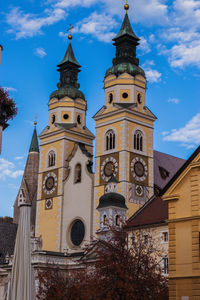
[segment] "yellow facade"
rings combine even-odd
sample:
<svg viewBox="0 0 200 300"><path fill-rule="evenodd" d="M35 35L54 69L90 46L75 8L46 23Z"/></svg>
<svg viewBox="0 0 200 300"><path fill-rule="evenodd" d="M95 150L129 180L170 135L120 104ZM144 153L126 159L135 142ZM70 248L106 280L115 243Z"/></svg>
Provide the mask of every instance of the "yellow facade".
<svg viewBox="0 0 200 300"><path fill-rule="evenodd" d="M81 99L76 99L75 101L67 97L61 100L53 99L49 100L49 124L40 135L40 165L38 187L36 232L36 236L42 236L42 246L43 250L54 251L61 251L62 210L64 193L64 182L68 175L67 160L73 151L76 143L84 143L91 154L93 151L93 136L85 126L85 120L86 102ZM57 184L56 189L50 194L44 193L45 179L47 175L52 173L56 175ZM49 167L49 154L52 150L55 154L55 165ZM53 204L50 210L46 208L46 203L50 197ZM76 123L76 125L71 128L59 126L59 124L72 124ZM69 115L67 119L63 118L65 114ZM78 116L80 116L80 122L78 122ZM53 118L55 119L53 123Z"/></svg>
<svg viewBox="0 0 200 300"><path fill-rule="evenodd" d="M102 179L104 162L107 159L115 159L117 164L117 172L115 176L118 181L117 192L121 194L125 197L128 209L127 216L131 216L148 199L152 196L154 183L153 176L153 124L156 118L148 109L145 104L146 80L143 76L139 75L134 77L127 73L123 73L118 77L111 75L105 79L105 105L94 117L96 124L95 162L95 186L94 196L97 206L100 197L104 192L107 182ZM148 172L147 178L143 182L139 184L144 190L143 195L134 202L135 195L133 195L133 186L134 180L132 174L131 163L134 157L136 157L145 161ZM142 131L143 139L143 147L142 151L137 151L134 147L134 134L136 130ZM113 131L115 135L115 148L108 150L106 148L106 135L109 130ZM96 223L98 227L98 215L96 215ZM140 99L137 97L140 93Z"/></svg>
<svg viewBox="0 0 200 300"><path fill-rule="evenodd" d="M169 226L169 276L170 280L169 284L170 294L170 300L196 300L200 299L200 207L199 203L200 195L200 148L198 148L196 152L191 156L180 171L165 190L166 190L162 198L169 203L169 218L168 222Z"/></svg>

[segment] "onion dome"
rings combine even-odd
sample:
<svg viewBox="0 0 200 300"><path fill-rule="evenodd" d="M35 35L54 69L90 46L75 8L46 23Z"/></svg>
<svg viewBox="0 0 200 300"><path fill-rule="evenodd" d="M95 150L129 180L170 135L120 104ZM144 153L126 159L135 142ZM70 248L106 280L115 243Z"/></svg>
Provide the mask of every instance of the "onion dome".
<svg viewBox="0 0 200 300"><path fill-rule="evenodd" d="M107 207L111 206L127 209L127 207L125 203L125 197L118 193L110 192L112 193L107 193L101 196L99 200L99 204L97 208L98 209Z"/></svg>
<svg viewBox="0 0 200 300"><path fill-rule="evenodd" d="M129 7L126 3L125 8L126 12L121 28L119 32L113 40L114 41L114 45L116 48L116 56L113 60L113 66L106 71L105 77L106 77L112 74L118 76L125 72L129 73L130 75L134 76L139 74L145 77L145 73L143 69L139 66L139 60L136 56L136 48L139 44L139 39L134 32L130 23L130 22L127 11Z"/></svg>
<svg viewBox="0 0 200 300"><path fill-rule="evenodd" d="M76 59L74 54L73 49L71 44L72 36L73 35L69 34L68 39L69 39L69 43L68 48L63 59L62 60L58 65L58 70L60 73L60 81L57 86L58 86L58 90L55 91L50 95L50 99L55 98L60 99L67 96L68 97L74 100L77 98L81 98L81 99L85 100L85 96L84 95L79 89L80 86L78 82L78 73L80 72L80 68L81 66Z"/></svg>

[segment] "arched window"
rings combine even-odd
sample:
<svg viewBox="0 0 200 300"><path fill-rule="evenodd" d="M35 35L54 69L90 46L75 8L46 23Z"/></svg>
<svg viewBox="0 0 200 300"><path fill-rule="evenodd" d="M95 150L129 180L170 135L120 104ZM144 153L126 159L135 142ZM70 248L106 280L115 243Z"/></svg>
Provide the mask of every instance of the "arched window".
<svg viewBox="0 0 200 300"><path fill-rule="evenodd" d="M81 165L79 162L75 167L74 180L75 183L80 183L81 181L81 174L82 176L81 172L82 174Z"/></svg>
<svg viewBox="0 0 200 300"><path fill-rule="evenodd" d="M134 149L139 151L143 151L143 135L141 131L140 130L136 130L134 134Z"/></svg>
<svg viewBox="0 0 200 300"><path fill-rule="evenodd" d="M113 130L109 130L108 132L107 130L106 137L106 150L110 150L115 149L115 134Z"/></svg>
<svg viewBox="0 0 200 300"><path fill-rule="evenodd" d="M55 152L54 151L50 151L48 157L48 166L50 167L55 166L56 158Z"/></svg>
<svg viewBox="0 0 200 300"><path fill-rule="evenodd" d="M103 224L104 226L108 225L108 223L107 216L105 214L103 217Z"/></svg>
<svg viewBox="0 0 200 300"><path fill-rule="evenodd" d="M115 219L115 224L116 226L120 226L120 216L118 214Z"/></svg>

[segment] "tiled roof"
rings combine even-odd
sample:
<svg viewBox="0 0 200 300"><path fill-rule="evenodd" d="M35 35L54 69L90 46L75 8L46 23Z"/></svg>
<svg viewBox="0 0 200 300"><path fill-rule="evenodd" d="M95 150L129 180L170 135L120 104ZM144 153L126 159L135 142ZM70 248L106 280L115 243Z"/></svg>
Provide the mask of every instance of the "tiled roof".
<svg viewBox="0 0 200 300"><path fill-rule="evenodd" d="M164 188L165 186L171 179L174 175L182 166L185 162L185 160L177 157L171 156L171 155L160 152L154 150L154 185L158 187L160 190ZM165 178L163 178L161 174L162 169L167 171L167 175L169 175Z"/></svg>
<svg viewBox="0 0 200 300"><path fill-rule="evenodd" d="M127 221L127 226L126 224L125 228L142 227L140 226L159 224L164 223L167 218L168 220L168 205L166 201L163 201L161 197L153 197L142 207Z"/></svg>
<svg viewBox="0 0 200 300"><path fill-rule="evenodd" d="M7 252L10 256L11 255L14 253L14 249L15 241L17 230L17 224L9 223L0 223L0 264L1 264L5 263L5 259Z"/></svg>
<svg viewBox="0 0 200 300"><path fill-rule="evenodd" d="M174 175L170 180L166 186L165 184L165 187L160 194L162 196L168 189L173 183L180 175L189 165L200 152L200 146L198 146L198 147L192 154L184 163L181 167Z"/></svg>

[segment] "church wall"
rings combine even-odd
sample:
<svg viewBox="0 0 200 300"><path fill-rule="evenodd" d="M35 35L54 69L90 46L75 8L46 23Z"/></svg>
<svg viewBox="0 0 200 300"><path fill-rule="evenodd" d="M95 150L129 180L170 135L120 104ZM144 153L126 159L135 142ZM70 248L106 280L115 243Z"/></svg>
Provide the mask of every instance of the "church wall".
<svg viewBox="0 0 200 300"><path fill-rule="evenodd" d="M45 204L45 200L39 201L37 203L37 229L36 236L38 236L42 235L42 248L43 250L54 251L59 251L59 229L60 231L59 224L60 212L62 197L57 197L53 198L53 205L52 209L46 209Z"/></svg>
<svg viewBox="0 0 200 300"><path fill-rule="evenodd" d="M84 240L86 243L90 241L90 238L93 234L92 222L93 216L93 174L89 173L87 169L88 157L83 154L79 147L78 148L74 156L71 160L69 164L70 172L68 177L64 183L64 191L62 213L62 218L61 241L61 251L67 248L72 251L80 251L80 247L77 247L73 245L70 238L71 226L75 220L80 219L84 223L85 227L85 235ZM81 182L75 183L75 167L77 164L81 164L82 171L81 178ZM81 248L83 245L81 243Z"/></svg>

